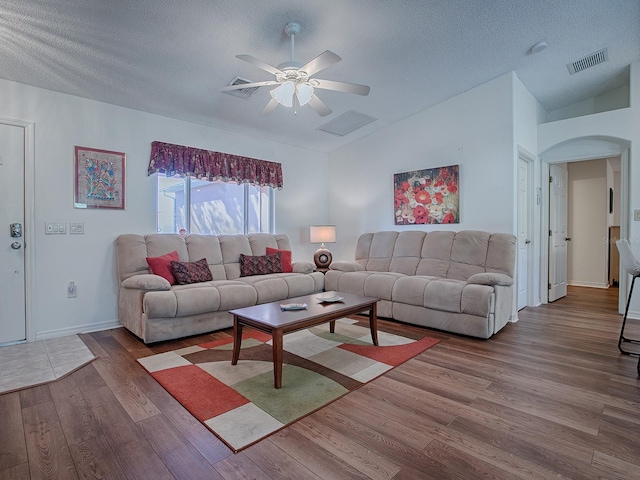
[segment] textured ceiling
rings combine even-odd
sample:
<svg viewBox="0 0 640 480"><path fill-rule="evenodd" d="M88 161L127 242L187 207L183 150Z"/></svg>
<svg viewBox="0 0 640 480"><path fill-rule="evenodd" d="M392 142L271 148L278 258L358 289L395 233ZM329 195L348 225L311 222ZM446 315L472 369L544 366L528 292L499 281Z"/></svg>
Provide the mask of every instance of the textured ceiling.
<svg viewBox="0 0 640 480"><path fill-rule="evenodd" d="M640 59L640 0L324 0L320 1L278 0L4 0L0 1L0 77L35 86L325 152L326 153L512 70L548 111L575 103L628 81L626 66ZM301 32L296 38L296 59L304 63L328 48L342 57L342 61L324 70L317 77L370 85L371 93L366 97L322 90L317 94L334 112L323 119L307 106L297 112L280 106L267 117L259 113L270 98L267 86L247 100L222 94L219 90L237 75L254 81L271 80L271 75L234 57L247 53L274 65L289 59L290 43L282 28L291 20L301 24ZM379 119L344 137L337 137L315 129L351 109ZM566 64L608 46L610 61L570 76ZM543 39L549 47L541 53L529 54L530 47Z"/></svg>

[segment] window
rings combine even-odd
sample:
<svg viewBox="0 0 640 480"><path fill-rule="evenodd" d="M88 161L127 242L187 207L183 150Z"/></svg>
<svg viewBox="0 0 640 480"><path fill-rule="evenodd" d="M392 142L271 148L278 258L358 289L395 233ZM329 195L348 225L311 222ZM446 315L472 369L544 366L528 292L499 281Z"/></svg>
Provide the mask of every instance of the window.
<svg viewBox="0 0 640 480"><path fill-rule="evenodd" d="M184 177L167 177L163 174L157 174L157 231L163 233L233 234L263 233L274 233L274 211L273 188L227 182L200 180L190 176Z"/></svg>

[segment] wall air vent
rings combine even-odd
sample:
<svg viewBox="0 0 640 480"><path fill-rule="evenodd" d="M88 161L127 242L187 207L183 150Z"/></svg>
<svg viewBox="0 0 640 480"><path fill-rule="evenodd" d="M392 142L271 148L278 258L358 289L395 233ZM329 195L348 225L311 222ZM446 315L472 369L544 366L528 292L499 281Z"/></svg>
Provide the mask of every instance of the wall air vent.
<svg viewBox="0 0 640 480"><path fill-rule="evenodd" d="M323 131L338 136L344 136L368 124L377 120L376 118L351 110L343 114L317 128L317 130Z"/></svg>
<svg viewBox="0 0 640 480"><path fill-rule="evenodd" d="M249 87L251 88L223 91L222 93L241 98L248 99L254 94L255 94L259 87ZM228 86L232 86L246 84L251 83L253 81L238 77L236 77L228 83Z"/></svg>
<svg viewBox="0 0 640 480"><path fill-rule="evenodd" d="M596 65L604 62L608 60L608 48L605 48L584 57L574 62L567 64L567 67L571 75Z"/></svg>

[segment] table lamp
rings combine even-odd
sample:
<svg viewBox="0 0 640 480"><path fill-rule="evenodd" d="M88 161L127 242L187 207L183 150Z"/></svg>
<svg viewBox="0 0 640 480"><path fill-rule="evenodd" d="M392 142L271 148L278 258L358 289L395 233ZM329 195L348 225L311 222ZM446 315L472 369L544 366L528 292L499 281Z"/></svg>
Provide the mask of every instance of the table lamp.
<svg viewBox="0 0 640 480"><path fill-rule="evenodd" d="M314 253L314 261L317 268L322 269L328 268L332 261L332 253L325 247L325 243L336 243L336 229L334 225L318 225L316 226L310 226L310 243L321 243L320 248Z"/></svg>

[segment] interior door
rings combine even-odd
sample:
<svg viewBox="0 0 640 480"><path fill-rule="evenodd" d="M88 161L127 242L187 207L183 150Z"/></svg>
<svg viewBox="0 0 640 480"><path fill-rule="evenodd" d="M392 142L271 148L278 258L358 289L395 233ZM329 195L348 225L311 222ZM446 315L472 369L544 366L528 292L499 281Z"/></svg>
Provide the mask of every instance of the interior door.
<svg viewBox="0 0 640 480"><path fill-rule="evenodd" d="M2 284L0 291L0 345L18 342L26 340L26 314L24 234L25 196L24 168L25 164L24 148L25 138L24 128L0 123L0 189L3 197L0 203L0 280Z"/></svg>
<svg viewBox="0 0 640 480"><path fill-rule="evenodd" d="M530 246L531 242L529 232L529 213L530 209L529 200L529 163L525 160L519 157L518 162L518 215L517 219L518 225L518 236L517 267L518 271L517 276L517 309L520 310L528 305L528 282L529 274L528 270Z"/></svg>
<svg viewBox="0 0 640 480"><path fill-rule="evenodd" d="M552 164L550 168L549 213L549 284L548 301L552 302L567 295L567 243L570 239L567 234L568 190L568 172L566 164Z"/></svg>

